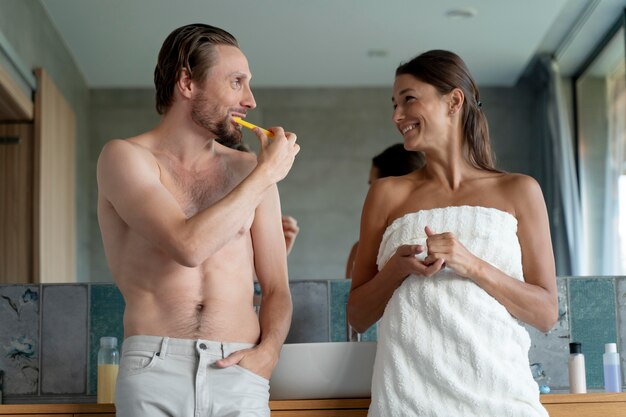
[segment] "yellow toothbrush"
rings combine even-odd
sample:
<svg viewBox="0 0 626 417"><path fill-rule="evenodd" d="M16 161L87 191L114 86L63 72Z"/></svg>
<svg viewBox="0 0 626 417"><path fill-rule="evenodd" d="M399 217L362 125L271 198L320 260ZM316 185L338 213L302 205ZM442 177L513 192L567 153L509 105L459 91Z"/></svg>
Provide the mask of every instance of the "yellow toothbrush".
<svg viewBox="0 0 626 417"><path fill-rule="evenodd" d="M251 130L252 130L258 127L259 128L269 137L274 137L273 133L265 129L255 125L242 119L239 117L232 117L233 120L237 123Z"/></svg>

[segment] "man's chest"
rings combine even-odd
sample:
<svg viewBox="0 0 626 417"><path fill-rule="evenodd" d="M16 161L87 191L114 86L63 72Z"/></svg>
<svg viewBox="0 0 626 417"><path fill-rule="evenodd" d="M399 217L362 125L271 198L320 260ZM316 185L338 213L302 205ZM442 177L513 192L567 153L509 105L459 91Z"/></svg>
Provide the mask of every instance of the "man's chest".
<svg viewBox="0 0 626 417"><path fill-rule="evenodd" d="M219 201L232 191L241 180L231 172L225 169L219 170L216 169L199 172L191 172L179 169L177 170L170 170L161 176L161 181L176 200L188 219L194 215Z"/></svg>

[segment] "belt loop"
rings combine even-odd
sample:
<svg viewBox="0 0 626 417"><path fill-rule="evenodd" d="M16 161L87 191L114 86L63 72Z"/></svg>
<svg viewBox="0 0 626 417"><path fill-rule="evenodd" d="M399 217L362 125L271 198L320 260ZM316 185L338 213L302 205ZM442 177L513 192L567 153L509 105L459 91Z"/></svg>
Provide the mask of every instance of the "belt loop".
<svg viewBox="0 0 626 417"><path fill-rule="evenodd" d="M169 337L163 337L161 344L160 350L157 354L157 356L161 359L165 359L166 353L167 355L167 350L169 339Z"/></svg>
<svg viewBox="0 0 626 417"><path fill-rule="evenodd" d="M222 359L226 358L225 357L224 347L224 343L222 342L220 342L221 351Z"/></svg>

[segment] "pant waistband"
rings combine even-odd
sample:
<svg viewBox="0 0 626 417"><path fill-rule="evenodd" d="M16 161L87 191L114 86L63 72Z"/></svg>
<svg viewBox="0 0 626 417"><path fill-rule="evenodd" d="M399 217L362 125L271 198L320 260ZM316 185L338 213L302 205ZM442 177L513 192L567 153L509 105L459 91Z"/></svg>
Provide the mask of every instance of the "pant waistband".
<svg viewBox="0 0 626 417"><path fill-rule="evenodd" d="M251 343L222 342L200 339L184 339L154 336L130 336L123 341L122 352L141 351L147 351L159 353L159 356L163 358L167 354L194 356L202 352L220 355L223 358L228 356L233 352L253 347L256 345Z"/></svg>

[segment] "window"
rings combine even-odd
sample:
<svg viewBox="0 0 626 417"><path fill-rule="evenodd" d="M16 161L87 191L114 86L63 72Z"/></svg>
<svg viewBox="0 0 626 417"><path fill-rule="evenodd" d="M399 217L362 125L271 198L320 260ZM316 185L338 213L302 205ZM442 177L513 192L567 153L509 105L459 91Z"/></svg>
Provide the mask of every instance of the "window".
<svg viewBox="0 0 626 417"><path fill-rule="evenodd" d="M625 36L623 22L620 21L592 57L582 73L575 80L577 134L582 216L583 220L582 243L583 256L582 269L584 275L626 275L626 95Z"/></svg>

